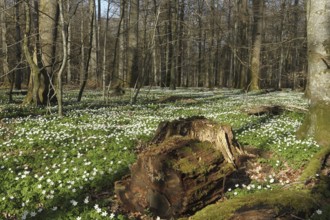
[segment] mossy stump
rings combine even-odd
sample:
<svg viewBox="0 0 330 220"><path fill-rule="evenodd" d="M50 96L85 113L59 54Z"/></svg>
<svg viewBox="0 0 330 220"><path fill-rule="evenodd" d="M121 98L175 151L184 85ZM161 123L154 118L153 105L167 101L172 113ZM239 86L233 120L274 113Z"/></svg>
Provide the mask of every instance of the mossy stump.
<svg viewBox="0 0 330 220"><path fill-rule="evenodd" d="M230 127L220 125L201 117L193 117L195 118L183 119L170 122L164 122L159 125L154 138L145 150L139 155L136 163L131 166L131 175L124 178L115 184L115 191L121 207L128 212L139 212L144 213L147 209L155 215L165 218L176 217L189 213L194 212L221 198L226 183L230 179L230 175L236 171L237 165L236 161L243 151L235 141Z"/></svg>

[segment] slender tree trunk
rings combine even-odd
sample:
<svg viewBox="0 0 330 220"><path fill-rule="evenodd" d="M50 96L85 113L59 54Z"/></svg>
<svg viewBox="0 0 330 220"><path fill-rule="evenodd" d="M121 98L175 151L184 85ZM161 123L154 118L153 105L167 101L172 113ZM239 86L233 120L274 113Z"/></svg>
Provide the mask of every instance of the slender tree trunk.
<svg viewBox="0 0 330 220"><path fill-rule="evenodd" d="M294 43L294 49L293 68L294 66L293 75L294 80L293 82L292 89L294 89L295 90L297 86L296 83L296 73L302 71L303 71L302 65L300 63L300 58L301 44L296 40ZM300 17L299 14L299 0L295 0L294 3L294 11L293 15L294 19L294 34L293 32L294 39L297 39L298 37L298 30Z"/></svg>
<svg viewBox="0 0 330 220"><path fill-rule="evenodd" d="M2 12L1 14L0 12L1 29L2 53L2 57L3 71L3 75L1 76L0 77L4 79L4 83L5 85L9 85L10 84L9 79L9 71L8 56L7 37L7 28L5 15L6 9L6 1L4 0L0 0L0 9Z"/></svg>
<svg viewBox="0 0 330 220"><path fill-rule="evenodd" d="M202 47L203 49L202 39L203 35L202 24L203 26L202 19L202 4L203 4L201 0L198 0L197 5L198 3L198 49L197 74L198 74L197 81L197 86L200 87L204 86L204 71L202 68L203 60Z"/></svg>
<svg viewBox="0 0 330 220"><path fill-rule="evenodd" d="M107 34L109 29L109 25L110 17L109 18L110 10L110 0L108 0L107 11L106 23L106 27L104 31L104 35L103 50L103 55L102 72L102 80L103 94L103 98L105 102L106 100L107 93L106 86L106 73L107 73L106 69L107 55L106 57L107 41Z"/></svg>
<svg viewBox="0 0 330 220"><path fill-rule="evenodd" d="M23 75L22 66L22 40L20 24L20 8L21 2L20 4L19 0L15 0L15 35L16 45L15 50L16 48L16 57L17 67L15 70L15 89L20 90L21 90L22 79Z"/></svg>
<svg viewBox="0 0 330 220"><path fill-rule="evenodd" d="M239 6L239 11L241 15L239 32L240 40L240 44L241 48L239 53L240 63L241 61L240 77L239 88L242 89L246 88L248 71L249 59L249 55L247 47L248 47L248 36L249 30L248 32L249 22L249 21L248 0L241 0Z"/></svg>
<svg viewBox="0 0 330 220"><path fill-rule="evenodd" d="M72 83L72 73L71 68L72 70L71 59L71 51L72 33L72 26L71 21L69 21L68 25L67 38L68 36L67 47L67 58L68 56L67 65L67 83L70 84ZM69 0L68 0L67 3L68 12L69 14L70 2ZM82 19L83 21L83 18Z"/></svg>
<svg viewBox="0 0 330 220"><path fill-rule="evenodd" d="M62 28L61 32L62 36L63 57L60 69L58 73L57 80L57 89L58 109L58 114L59 116L63 116L63 90L62 79L63 73L65 69L67 61L68 55L67 57L68 52L67 33L68 25L65 21L64 16L64 7L63 0L59 0L60 20Z"/></svg>
<svg viewBox="0 0 330 220"><path fill-rule="evenodd" d="M102 24L102 15L101 17L102 11L102 5L101 0L98 0L97 15L97 22L96 29L97 27L96 34L96 76L97 86L102 81L101 78L102 77L101 72L102 72L100 67L101 65L101 42Z"/></svg>
<svg viewBox="0 0 330 220"><path fill-rule="evenodd" d="M303 124L297 134L302 137L311 136L321 145L328 147L330 146L330 110L330 51L330 9L328 0L307 0L307 30L308 52L308 77L309 81L307 94L311 101L311 106Z"/></svg>
<svg viewBox="0 0 330 220"><path fill-rule="evenodd" d="M176 15L177 9L176 11L176 6L175 2L169 1L169 16L168 37L169 49L168 54L169 58L168 60L169 64L168 71L169 71L168 75L170 79L169 87L171 90L175 90L176 88L176 74L175 53L176 41L175 37L176 29L177 24L174 24L174 21L176 21Z"/></svg>
<svg viewBox="0 0 330 220"><path fill-rule="evenodd" d="M84 17L85 14L84 7L82 4L81 13L80 31L80 38L81 52L80 67L79 82L81 86L84 80L84 78L85 72L84 74L85 64L85 42L84 38L85 38Z"/></svg>
<svg viewBox="0 0 330 220"><path fill-rule="evenodd" d="M284 47L283 43L284 37L284 25L286 13L285 12L286 4L286 0L281 0L281 12L282 16L281 20L280 29L281 34L280 37L280 45L281 43L280 50L280 58L279 69L277 79L277 89L281 89L282 86L281 81L282 83L282 78L284 67L284 57L285 59L284 51Z"/></svg>
<svg viewBox="0 0 330 220"><path fill-rule="evenodd" d="M254 19L253 23L252 42L253 42L250 68L250 84L248 90L252 91L257 90L259 90L260 68L260 56L262 36L263 18L264 0L253 0L253 14L254 12L253 19Z"/></svg>
<svg viewBox="0 0 330 220"><path fill-rule="evenodd" d="M94 16L95 8L95 1L93 0L89 0L89 41L86 64L85 63L83 74L84 72L82 83L81 81L80 90L77 99L78 103L79 102L81 101L84 90L87 83L88 77L89 66L91 57L93 42L93 30L94 20L95 14Z"/></svg>
<svg viewBox="0 0 330 220"><path fill-rule="evenodd" d="M90 82L92 86L97 87L98 82L97 84L98 61L98 23L96 19L96 10L95 1L97 0L93 0L94 2L94 10L93 15L94 13L93 23L92 27L93 29L91 33L93 36L92 35L92 40L91 53L89 61L89 73Z"/></svg>
<svg viewBox="0 0 330 220"><path fill-rule="evenodd" d="M127 85L133 88L136 83L136 80L138 80L139 72L139 52L138 48L139 36L138 34L139 30L139 0L130 0L129 9L130 7L129 14L129 22L127 50L127 71L128 69L127 78Z"/></svg>

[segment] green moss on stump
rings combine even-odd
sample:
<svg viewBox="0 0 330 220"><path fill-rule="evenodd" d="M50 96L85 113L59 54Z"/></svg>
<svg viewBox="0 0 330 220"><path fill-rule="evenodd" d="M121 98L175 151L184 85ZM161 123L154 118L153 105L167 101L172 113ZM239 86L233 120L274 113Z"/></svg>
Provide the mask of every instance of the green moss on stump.
<svg viewBox="0 0 330 220"><path fill-rule="evenodd" d="M193 216L188 219L193 220L211 220L215 219L220 220L226 220L233 216L235 212L243 208L251 208L266 207L273 208L276 212L280 213L288 211L293 214L302 216L307 217L318 207L316 201L319 199L311 195L309 191L301 190L275 190L273 191L266 191L253 194L249 194L243 197L235 198L222 202L216 204L210 205L198 212Z"/></svg>
<svg viewBox="0 0 330 220"><path fill-rule="evenodd" d="M223 156L222 156L221 152L216 151L213 145L209 142L203 142L196 141L189 143L189 146L183 147L177 150L176 154L182 158L175 158L168 163L172 164L174 169L179 171L185 174L200 173L206 173L212 168L212 164L210 164L205 161L205 157L210 157L211 155L212 160L216 161L220 161L224 160Z"/></svg>

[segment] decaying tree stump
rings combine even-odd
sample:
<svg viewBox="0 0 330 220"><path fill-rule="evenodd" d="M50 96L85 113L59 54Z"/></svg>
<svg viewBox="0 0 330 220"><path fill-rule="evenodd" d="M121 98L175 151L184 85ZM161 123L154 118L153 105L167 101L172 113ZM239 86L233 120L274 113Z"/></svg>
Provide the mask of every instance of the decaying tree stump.
<svg viewBox="0 0 330 220"><path fill-rule="evenodd" d="M266 106L268 105L263 105L261 106L256 106L249 109L244 109L244 113L245 112L249 115L257 115L257 116L266 114L273 115L277 115L281 114L284 110L285 109L281 106L277 105Z"/></svg>
<svg viewBox="0 0 330 220"><path fill-rule="evenodd" d="M236 170L236 160L243 152L233 137L230 126L223 126L201 117L195 117L193 118L176 120L171 122L164 122L160 124L153 139L147 148L139 155L136 163L131 166L131 175L124 178L123 180L116 182L115 187L116 194L122 208L127 211L134 212L144 212L148 210L163 218L176 217L187 213L196 211L213 202L221 198L226 181Z"/></svg>

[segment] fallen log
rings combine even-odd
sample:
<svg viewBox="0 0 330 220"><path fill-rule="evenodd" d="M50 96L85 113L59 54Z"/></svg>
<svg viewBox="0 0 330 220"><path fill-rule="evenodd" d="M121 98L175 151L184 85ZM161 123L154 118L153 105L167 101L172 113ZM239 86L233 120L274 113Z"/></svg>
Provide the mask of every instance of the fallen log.
<svg viewBox="0 0 330 220"><path fill-rule="evenodd" d="M243 151L234 139L230 126L223 126L201 117L193 117L195 118L183 119L170 122L164 122L160 124L155 136L147 148L139 155L136 163L131 166L131 175L115 183L115 191L121 207L128 212L144 212L148 210L163 218L177 217L185 214L194 212L209 204L214 202L221 198L227 182L231 182L230 179L239 164L237 163L239 155L243 154Z"/></svg>

